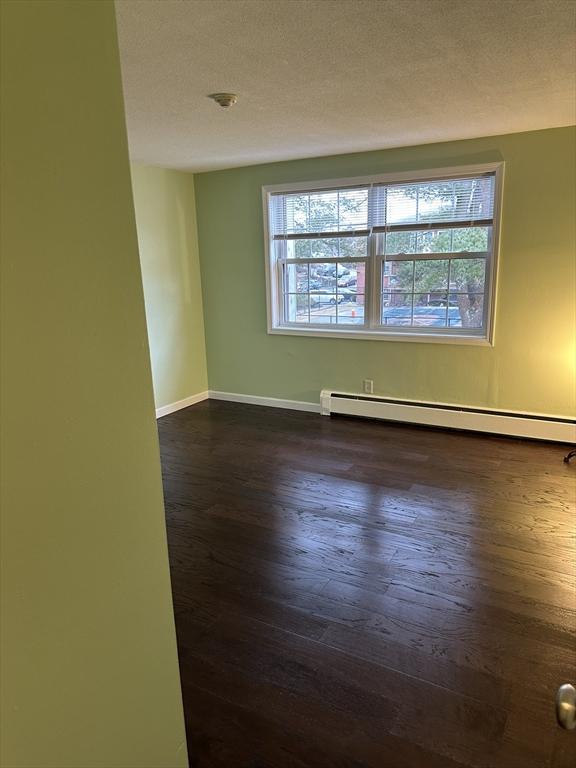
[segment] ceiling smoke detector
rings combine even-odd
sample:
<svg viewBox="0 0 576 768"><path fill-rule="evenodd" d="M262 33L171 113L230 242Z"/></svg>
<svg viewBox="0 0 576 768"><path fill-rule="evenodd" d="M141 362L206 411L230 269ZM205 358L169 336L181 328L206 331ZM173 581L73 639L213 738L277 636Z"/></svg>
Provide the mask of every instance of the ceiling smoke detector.
<svg viewBox="0 0 576 768"><path fill-rule="evenodd" d="M214 93L207 96L218 103L221 107L226 108L230 107L237 102L238 98L236 94L230 93Z"/></svg>

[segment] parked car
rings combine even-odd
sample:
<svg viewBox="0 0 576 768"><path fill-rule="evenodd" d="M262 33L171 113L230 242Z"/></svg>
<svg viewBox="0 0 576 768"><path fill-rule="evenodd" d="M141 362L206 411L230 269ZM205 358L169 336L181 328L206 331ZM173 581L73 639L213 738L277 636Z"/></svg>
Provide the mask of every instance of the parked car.
<svg viewBox="0 0 576 768"><path fill-rule="evenodd" d="M310 294L310 306L314 307L334 305L337 303L341 303L345 300L343 294L335 294L329 291L316 291Z"/></svg>
<svg viewBox="0 0 576 768"><path fill-rule="evenodd" d="M325 264L320 264L314 267L318 275L321 275L341 278L345 276L350 275L350 270L341 264L329 263Z"/></svg>
<svg viewBox="0 0 576 768"><path fill-rule="evenodd" d="M338 287L338 296L342 297L341 301L350 302L355 302L357 297L357 291L346 288Z"/></svg>

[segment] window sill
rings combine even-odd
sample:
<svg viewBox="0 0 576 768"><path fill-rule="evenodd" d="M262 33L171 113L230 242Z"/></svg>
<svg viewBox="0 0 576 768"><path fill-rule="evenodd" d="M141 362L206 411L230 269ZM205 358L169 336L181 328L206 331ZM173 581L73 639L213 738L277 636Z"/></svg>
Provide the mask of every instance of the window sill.
<svg viewBox="0 0 576 768"><path fill-rule="evenodd" d="M291 326L279 326L268 328L268 335L285 335L320 338L338 338L385 341L468 345L489 347L494 345L490 340L483 336L456 334L449 335L426 333L396 332L387 332L363 329L358 331L350 329L323 329L319 328L307 329L302 329Z"/></svg>

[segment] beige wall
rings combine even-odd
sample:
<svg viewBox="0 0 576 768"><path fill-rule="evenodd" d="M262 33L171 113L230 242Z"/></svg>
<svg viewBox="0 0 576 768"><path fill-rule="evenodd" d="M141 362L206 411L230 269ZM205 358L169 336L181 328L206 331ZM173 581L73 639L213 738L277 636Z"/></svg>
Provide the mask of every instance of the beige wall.
<svg viewBox="0 0 576 768"><path fill-rule="evenodd" d="M113 3L103 0L80 2L23 2L2 2L2 366L2 576L1 765L6 768L178 768L187 762L168 568L158 446L126 141Z"/></svg>
<svg viewBox="0 0 576 768"><path fill-rule="evenodd" d="M141 165L132 165L132 178L136 218L156 408L158 408L208 390L199 258L197 241L194 178L192 174Z"/></svg>

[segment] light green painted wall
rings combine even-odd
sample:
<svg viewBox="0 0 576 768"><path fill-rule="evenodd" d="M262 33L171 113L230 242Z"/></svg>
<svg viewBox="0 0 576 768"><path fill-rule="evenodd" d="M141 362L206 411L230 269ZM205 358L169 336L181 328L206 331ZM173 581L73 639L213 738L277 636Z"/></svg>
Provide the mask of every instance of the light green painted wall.
<svg viewBox="0 0 576 768"><path fill-rule="evenodd" d="M132 177L136 217L156 407L163 406L207 390L207 374L199 258L198 249L193 175L172 170L133 164Z"/></svg>
<svg viewBox="0 0 576 768"><path fill-rule="evenodd" d="M571 414L575 412L574 358L575 344L575 130L566 128L350 155L302 160L200 174L195 176L210 389L317 402L321 387L360 392L363 378L373 378L377 394L546 413ZM268 335L266 329L265 286L261 185L498 161L506 162L495 344L493 348L374 340L324 339Z"/></svg>
<svg viewBox="0 0 576 768"><path fill-rule="evenodd" d="M158 448L129 169L113 5L108 0L60 2L2 2L2 347L2 581L2 716L1 763L4 768L177 768L187 763L168 566Z"/></svg>

